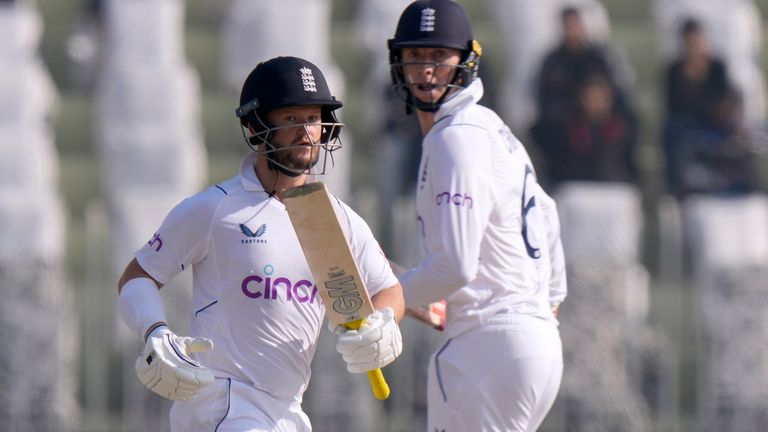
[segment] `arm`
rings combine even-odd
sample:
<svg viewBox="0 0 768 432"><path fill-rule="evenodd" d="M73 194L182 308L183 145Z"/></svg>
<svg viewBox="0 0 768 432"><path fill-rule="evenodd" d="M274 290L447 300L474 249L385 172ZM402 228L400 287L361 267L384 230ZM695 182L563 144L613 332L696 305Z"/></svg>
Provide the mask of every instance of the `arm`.
<svg viewBox="0 0 768 432"><path fill-rule="evenodd" d="M493 206L490 173L489 167L493 162L490 152L481 152L467 143L486 142L489 138L485 130L473 127L450 126L429 140L424 146L437 146L441 151L429 153L430 168L424 193L433 195L424 205L433 207L429 213L420 215L427 230L426 245L429 253L417 266L400 275L400 282L403 287L406 307L414 308L446 299L476 278L479 265L480 249Z"/></svg>
<svg viewBox="0 0 768 432"><path fill-rule="evenodd" d="M164 285L156 280L151 276L140 266L134 257L127 266L118 282L118 294L120 294L125 284L132 279L137 278L146 278L151 279L157 286L159 290Z"/></svg>
<svg viewBox="0 0 768 432"><path fill-rule="evenodd" d="M381 290L371 298L375 310L380 310L388 307L393 310L395 320L399 322L403 317L405 308L404 305L403 294L401 285L398 283L391 287Z"/></svg>
<svg viewBox="0 0 768 432"><path fill-rule="evenodd" d="M549 250L550 266L550 274L549 285L550 289L549 302L556 319L557 318L560 304L565 298L567 294L567 286L565 262L564 254L560 234L560 226L559 217L555 201L541 189L538 195L542 197L541 202L547 229L547 241Z"/></svg>
<svg viewBox="0 0 768 432"><path fill-rule="evenodd" d="M422 307L409 308L405 308L404 314L430 326L439 331L444 330L445 320L445 314L446 308L445 299ZM398 276L407 271L407 269L400 265L390 260L390 265L394 273Z"/></svg>
<svg viewBox="0 0 768 432"><path fill-rule="evenodd" d="M161 298L158 291L162 285L149 275L138 263L135 257L126 267L118 283L118 304L121 317L130 330L139 338L146 340L150 331L155 329L159 325L167 325Z"/></svg>
<svg viewBox="0 0 768 432"><path fill-rule="evenodd" d="M159 290L162 285L149 275L134 258L128 265L118 283L118 304L120 316L133 333L145 341L145 347L134 365L139 381L154 392L171 400L186 400L194 397L199 390L213 382L214 378L211 372L188 356L193 353L212 349L212 342L205 338L178 337L168 327Z"/></svg>

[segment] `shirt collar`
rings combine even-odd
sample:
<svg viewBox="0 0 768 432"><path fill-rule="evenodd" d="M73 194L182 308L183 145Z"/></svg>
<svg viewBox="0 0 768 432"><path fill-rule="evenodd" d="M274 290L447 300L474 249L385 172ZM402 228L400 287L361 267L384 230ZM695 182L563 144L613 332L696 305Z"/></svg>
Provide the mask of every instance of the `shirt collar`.
<svg viewBox="0 0 768 432"><path fill-rule="evenodd" d="M266 190L261 183L256 174L255 169L255 162L259 155L255 152L251 152L241 159L240 170L240 178L243 189L248 192L266 192ZM317 173L307 174L306 183L311 183L319 181Z"/></svg>
<svg viewBox="0 0 768 432"><path fill-rule="evenodd" d="M435 123L471 105L477 104L483 95L484 89L482 82L480 78L476 78L470 85L456 93L441 105L435 116Z"/></svg>
<svg viewBox="0 0 768 432"><path fill-rule="evenodd" d="M250 152L241 160L240 169L240 178L242 186L245 191L252 192L265 191L258 178L255 171L255 162L258 154L254 152Z"/></svg>

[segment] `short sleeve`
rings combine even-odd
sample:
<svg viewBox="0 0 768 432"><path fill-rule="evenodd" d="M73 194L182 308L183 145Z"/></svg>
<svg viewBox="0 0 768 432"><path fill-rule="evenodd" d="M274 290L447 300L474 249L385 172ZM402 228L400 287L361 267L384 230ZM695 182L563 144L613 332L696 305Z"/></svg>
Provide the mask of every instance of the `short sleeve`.
<svg viewBox="0 0 768 432"><path fill-rule="evenodd" d="M141 267L150 275L158 281L164 284L186 268L203 260L207 256L212 217L215 211L217 201L213 203L209 194L202 193L183 201L170 211L156 232L143 247L136 252L136 258Z"/></svg>

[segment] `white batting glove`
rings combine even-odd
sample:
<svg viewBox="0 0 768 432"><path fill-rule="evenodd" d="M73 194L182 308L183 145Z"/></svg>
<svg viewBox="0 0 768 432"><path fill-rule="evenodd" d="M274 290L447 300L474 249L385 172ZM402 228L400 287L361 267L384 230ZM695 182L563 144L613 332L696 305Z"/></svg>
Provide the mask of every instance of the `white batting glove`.
<svg viewBox="0 0 768 432"><path fill-rule="evenodd" d="M180 337L171 332L167 327L163 326L152 331L149 335L142 353L135 363L135 367L139 380L148 388L159 395L172 400L185 400L193 398L197 392L214 381L212 372L188 356L194 352L199 352L211 350L213 346L211 339L203 338Z"/></svg>
<svg viewBox="0 0 768 432"><path fill-rule="evenodd" d="M359 330L348 330L343 326L335 326L332 330L339 335L336 348L347 363L347 370L352 373L363 373L375 369L384 367L394 361L402 353L402 339L399 327L396 321L393 309L387 307L381 310L377 310L369 316Z"/></svg>

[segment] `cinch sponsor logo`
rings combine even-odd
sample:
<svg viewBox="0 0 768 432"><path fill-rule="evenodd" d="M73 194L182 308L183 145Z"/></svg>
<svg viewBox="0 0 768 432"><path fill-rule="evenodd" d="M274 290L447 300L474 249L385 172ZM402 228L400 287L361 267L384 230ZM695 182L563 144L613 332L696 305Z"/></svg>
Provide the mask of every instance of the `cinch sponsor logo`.
<svg viewBox="0 0 768 432"><path fill-rule="evenodd" d="M250 275L243 279L241 286L242 293L247 297L253 299L276 300L278 299L303 303L308 302L313 305L317 298L317 288L312 281L303 279L293 282L288 278L279 276L255 275ZM269 265L265 267L265 273L272 274L272 266Z"/></svg>
<svg viewBox="0 0 768 432"><path fill-rule="evenodd" d="M155 233L153 237L147 243L151 249L153 246L158 253L160 249L161 249L163 245L163 241L160 237L159 233Z"/></svg>
<svg viewBox="0 0 768 432"><path fill-rule="evenodd" d="M444 192L436 195L436 204L439 206L444 204L457 206L466 207L470 209L473 207L473 199L468 194L456 193Z"/></svg>
<svg viewBox="0 0 768 432"><path fill-rule="evenodd" d="M242 233L248 238L246 239L241 239L241 244L260 243L266 243L266 239L260 239L259 237L263 236L266 232L267 228L266 224L263 224L254 232L247 226L244 224L239 224L239 228Z"/></svg>

